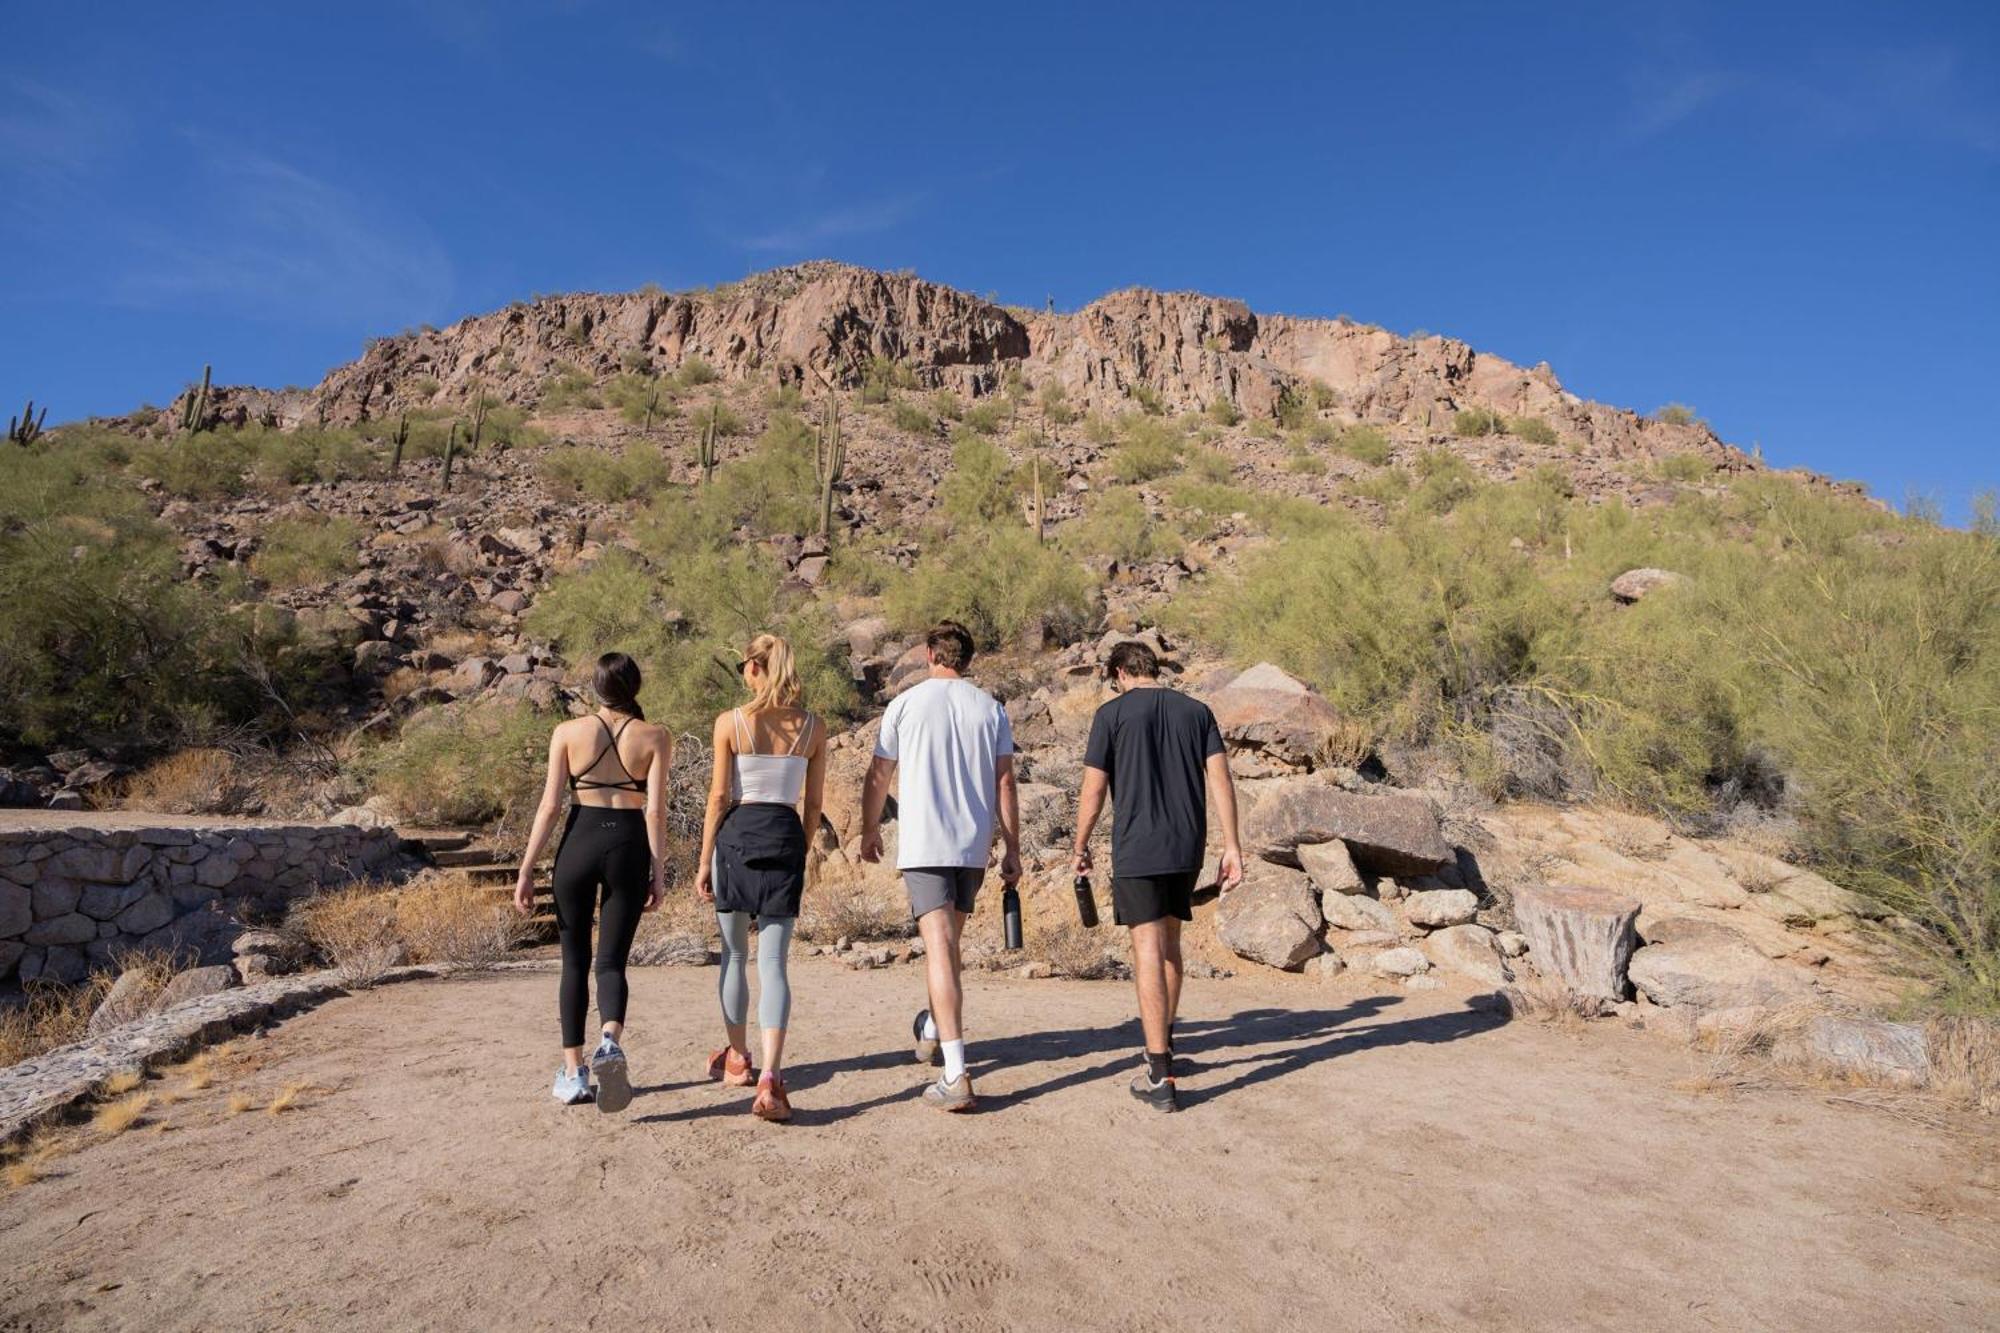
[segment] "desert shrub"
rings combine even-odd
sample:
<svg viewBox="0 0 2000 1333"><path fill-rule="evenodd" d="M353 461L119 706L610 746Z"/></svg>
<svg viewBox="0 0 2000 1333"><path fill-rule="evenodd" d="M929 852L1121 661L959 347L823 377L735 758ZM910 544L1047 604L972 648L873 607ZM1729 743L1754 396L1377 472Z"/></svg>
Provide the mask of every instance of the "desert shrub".
<svg viewBox="0 0 2000 1333"><path fill-rule="evenodd" d="M1164 397L1152 386L1142 382L1135 382L1127 388L1128 395L1140 408L1143 413L1150 416L1161 416L1165 414L1166 408Z"/></svg>
<svg viewBox="0 0 2000 1333"><path fill-rule="evenodd" d="M985 524L1013 513L1020 482L1005 453L998 446L977 436L961 433L955 437L951 466L938 491L940 509L949 518L960 524Z"/></svg>
<svg viewBox="0 0 2000 1333"><path fill-rule="evenodd" d="M1032 926L1024 943L1031 955L1047 962L1053 975L1080 980L1118 979L1130 974L1122 953L1101 930L1087 930L1066 915L1053 922L1038 921Z"/></svg>
<svg viewBox="0 0 2000 1333"><path fill-rule="evenodd" d="M18 1002L0 1004L0 1067L10 1066L85 1038L89 1018L116 980L110 973L97 973L84 983L72 985L37 980L27 983Z"/></svg>
<svg viewBox="0 0 2000 1333"><path fill-rule="evenodd" d="M619 412L622 419L631 424L642 424L647 420L649 405L653 420L663 420L679 413L673 401L671 384L661 378L629 371L610 380L604 387L604 398Z"/></svg>
<svg viewBox="0 0 2000 1333"><path fill-rule="evenodd" d="M1250 434L1254 437L1266 440L1276 440L1281 435L1281 429L1279 425L1274 419L1261 417L1251 420L1248 429Z"/></svg>
<svg viewBox="0 0 2000 1333"><path fill-rule="evenodd" d="M252 814L261 804L255 784L248 779L239 760L227 750L196 747L171 754L142 769L126 786L125 803L132 808L190 815Z"/></svg>
<svg viewBox="0 0 2000 1333"><path fill-rule="evenodd" d="M1529 442L1545 446L1555 446L1558 442L1558 435L1545 419L1537 417L1517 417L1508 421L1505 428L1509 434Z"/></svg>
<svg viewBox="0 0 2000 1333"><path fill-rule="evenodd" d="M806 896L798 929L800 937L813 942L831 944L843 938L858 941L900 939L908 936L910 920L907 900L892 888L873 884L864 879L828 882L824 877L814 884L814 891Z"/></svg>
<svg viewBox="0 0 2000 1333"><path fill-rule="evenodd" d="M1242 419L1242 413L1234 402L1226 398L1218 398L1211 401L1205 409L1205 414L1209 420L1222 427L1236 426Z"/></svg>
<svg viewBox="0 0 2000 1333"><path fill-rule="evenodd" d="M1076 408L1068 402L1065 388L1059 382L1051 381L1042 386L1038 395L1039 406L1045 420L1054 425L1067 425L1076 421L1079 415Z"/></svg>
<svg viewBox="0 0 2000 1333"><path fill-rule="evenodd" d="M1308 397L1314 411L1325 411L1337 405L1339 400L1338 392L1323 381L1314 379L1309 382L1307 390Z"/></svg>
<svg viewBox="0 0 2000 1333"><path fill-rule="evenodd" d="M366 788L389 799L404 818L423 824L471 825L511 816L516 823L539 799L550 732L557 719L540 713L524 702L481 701L415 714L396 737L361 752L352 768Z"/></svg>
<svg viewBox="0 0 2000 1333"><path fill-rule="evenodd" d="M395 895L372 885L358 884L317 894L294 904L287 916L287 927L304 939L338 973L343 983L356 988L371 986L408 954L396 921Z"/></svg>
<svg viewBox="0 0 2000 1333"><path fill-rule="evenodd" d="M891 421L898 430L917 435L932 435L936 432L937 420L933 415L914 402L900 399L891 405Z"/></svg>
<svg viewBox="0 0 2000 1333"><path fill-rule="evenodd" d="M343 577L358 567L359 552L368 538L367 530L355 520L317 514L276 520L265 528L258 547L249 560L250 572L269 586L282 589L327 582Z"/></svg>
<svg viewBox="0 0 2000 1333"><path fill-rule="evenodd" d="M1092 445L1101 448L1113 445L1119 439L1119 424L1115 419L1101 412L1092 411L1083 418L1083 434L1086 441Z"/></svg>
<svg viewBox="0 0 2000 1333"><path fill-rule="evenodd" d="M650 494L666 486L671 481L671 466L659 449L643 443L632 443L615 453L586 446L568 446L550 451L540 462L542 477L553 485L608 502L621 502Z"/></svg>
<svg viewBox="0 0 2000 1333"><path fill-rule="evenodd" d="M743 434L746 427L741 417L728 405L718 400L712 400L696 410L690 418L694 431L698 433L706 429L712 421L719 437L731 437Z"/></svg>
<svg viewBox="0 0 2000 1333"><path fill-rule="evenodd" d="M1370 427L1357 425L1347 429L1339 436L1338 447L1340 452L1361 462L1374 466L1386 464L1391 456L1391 447L1387 438L1380 430Z"/></svg>
<svg viewBox="0 0 2000 1333"><path fill-rule="evenodd" d="M945 389L939 389L930 395L931 411L938 419L948 421L957 421L961 419L965 410L964 402L954 393Z"/></svg>
<svg viewBox="0 0 2000 1333"><path fill-rule="evenodd" d="M915 567L889 584L884 610L903 632L916 633L947 617L961 620L985 649L1018 640L1029 628L1039 623L1063 639L1073 639L1088 624L1094 604L1096 584L1084 568L1058 549L1038 544L1023 523L1003 522L956 531L927 550Z"/></svg>
<svg viewBox="0 0 2000 1333"><path fill-rule="evenodd" d="M689 357L681 365L672 378L680 386L686 388L696 387L716 381L719 377L718 373L702 359L698 357Z"/></svg>
<svg viewBox="0 0 2000 1333"><path fill-rule="evenodd" d="M1679 403L1669 403L1658 409L1654 416L1655 420L1665 424L1684 426L1696 424L1699 419L1693 408Z"/></svg>
<svg viewBox="0 0 2000 1333"><path fill-rule="evenodd" d="M530 926L513 908L511 903L461 872L430 871L394 892L394 922L399 940L408 947L412 962L488 966L504 959L526 939Z"/></svg>
<svg viewBox="0 0 2000 1333"><path fill-rule="evenodd" d="M1302 430L1314 419L1315 409L1308 394L1288 384L1281 389L1275 414L1278 424L1287 430Z"/></svg>
<svg viewBox="0 0 2000 1333"><path fill-rule="evenodd" d="M1322 457L1303 447L1294 447L1288 454L1286 462L1287 470L1296 474L1307 475L1323 475L1327 470L1327 463Z"/></svg>
<svg viewBox="0 0 2000 1333"><path fill-rule="evenodd" d="M1453 432L1460 437L1476 437L1502 433L1504 429L1504 421L1500 414L1484 408L1458 410L1453 419Z"/></svg>
<svg viewBox="0 0 2000 1333"><path fill-rule="evenodd" d="M1715 468L1713 463L1704 456L1694 453L1680 453L1659 460L1657 467L1658 474L1668 480L1693 483L1706 480L1713 475Z"/></svg>
<svg viewBox="0 0 2000 1333"><path fill-rule="evenodd" d="M860 397L864 404L889 403L897 389L914 389L917 385L915 373L906 363L878 356L872 357L864 374Z"/></svg>
<svg viewBox="0 0 2000 1333"><path fill-rule="evenodd" d="M1227 484L1234 476L1234 463L1229 456L1215 449L1203 446L1187 449L1183 457L1184 472L1201 483Z"/></svg>
<svg viewBox="0 0 2000 1333"><path fill-rule="evenodd" d="M1096 495L1082 519L1063 527L1064 544L1082 556L1131 562L1165 558L1178 554L1185 543L1170 525L1150 515L1143 500L1131 488L1107 488Z"/></svg>
<svg viewBox="0 0 2000 1333"><path fill-rule="evenodd" d="M1168 475L1180 467L1185 440L1182 431L1175 423L1142 416L1128 416L1120 422L1120 441L1111 456L1111 473L1116 480L1130 484L1151 480Z"/></svg>
<svg viewBox="0 0 2000 1333"><path fill-rule="evenodd" d="M780 383L767 390L763 396L762 401L765 408L771 411L790 411L795 413L801 411L804 405L804 395L799 386L789 383Z"/></svg>
<svg viewBox="0 0 2000 1333"><path fill-rule="evenodd" d="M593 376L574 366L562 366L545 378L541 385L538 406L542 411L556 411L580 408L597 409L604 405Z"/></svg>
<svg viewBox="0 0 2000 1333"><path fill-rule="evenodd" d="M996 434L1005 423L1008 413L1006 404L988 398L966 409L961 420L968 429L987 436Z"/></svg>

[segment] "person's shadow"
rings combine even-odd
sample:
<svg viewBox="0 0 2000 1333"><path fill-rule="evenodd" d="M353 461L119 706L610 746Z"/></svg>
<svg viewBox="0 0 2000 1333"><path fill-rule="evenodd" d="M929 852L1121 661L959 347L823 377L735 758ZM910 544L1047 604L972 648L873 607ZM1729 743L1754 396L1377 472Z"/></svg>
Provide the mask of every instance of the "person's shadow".
<svg viewBox="0 0 2000 1333"><path fill-rule="evenodd" d="M1506 1024L1505 1013L1471 1007L1392 1022L1368 1022L1401 1000L1386 996L1363 996L1339 1008L1315 1010L1254 1009L1216 1020L1185 1020L1177 1024L1176 1073L1197 1075L1241 1067L1241 1071L1218 1086L1181 1086L1180 1103L1183 1111L1356 1050L1413 1043L1434 1044L1480 1035ZM1049 1030L984 1039L975 1045L969 1069L976 1077L1079 1056L1116 1055L1009 1092L980 1092L978 1114L1000 1113L1061 1090L1139 1069L1137 1053L1143 1044L1136 1017L1111 1026ZM795 1091L823 1085L840 1073L911 1066L907 1050L899 1049L843 1059L802 1063L787 1069L787 1086ZM840 1106L795 1107L794 1124L830 1124L911 1099L916 1089L910 1087ZM741 1098L639 1118L645 1122L681 1121L744 1113ZM672 1084L639 1092L666 1091L699 1084Z"/></svg>

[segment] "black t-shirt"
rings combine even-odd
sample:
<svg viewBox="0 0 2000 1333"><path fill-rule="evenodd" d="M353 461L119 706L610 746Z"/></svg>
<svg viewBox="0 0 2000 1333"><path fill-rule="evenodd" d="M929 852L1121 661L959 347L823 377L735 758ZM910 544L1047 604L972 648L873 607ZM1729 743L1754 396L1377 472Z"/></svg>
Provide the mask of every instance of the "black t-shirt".
<svg viewBox="0 0 2000 1333"><path fill-rule="evenodd" d="M1119 878L1197 871L1203 864L1206 830L1205 761L1225 748L1212 710L1197 700L1162 686L1133 688L1101 706L1095 714L1084 763L1108 774L1113 802L1113 875Z"/></svg>

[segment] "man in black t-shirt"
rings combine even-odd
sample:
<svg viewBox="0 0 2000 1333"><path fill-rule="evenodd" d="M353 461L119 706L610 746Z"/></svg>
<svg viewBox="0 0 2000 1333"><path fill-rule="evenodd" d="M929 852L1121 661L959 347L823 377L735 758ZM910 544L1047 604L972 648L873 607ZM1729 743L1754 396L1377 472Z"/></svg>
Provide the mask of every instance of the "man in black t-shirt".
<svg viewBox="0 0 2000 1333"><path fill-rule="evenodd" d="M1130 929L1134 969L1146 1047L1146 1070L1131 1084L1132 1095L1162 1111L1176 1110L1171 1034L1182 984L1181 923L1192 919L1192 895L1204 861L1207 798L1212 787L1225 845L1219 874L1225 891L1243 878L1234 793L1219 727L1208 706L1159 684L1157 656L1144 644L1130 640L1113 648L1104 670L1119 694L1097 710L1087 745L1074 854L1075 874L1087 875L1093 865L1088 843L1108 793L1114 802L1112 845L1114 920Z"/></svg>

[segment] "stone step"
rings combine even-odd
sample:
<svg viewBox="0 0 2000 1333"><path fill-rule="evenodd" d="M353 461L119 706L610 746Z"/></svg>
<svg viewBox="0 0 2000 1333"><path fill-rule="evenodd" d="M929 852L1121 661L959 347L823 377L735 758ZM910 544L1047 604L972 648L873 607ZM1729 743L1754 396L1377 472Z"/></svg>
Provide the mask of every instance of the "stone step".
<svg viewBox="0 0 2000 1333"><path fill-rule="evenodd" d="M406 840L420 845L433 855L456 851L467 847L473 842L473 834L463 831L410 831L405 834Z"/></svg>
<svg viewBox="0 0 2000 1333"><path fill-rule="evenodd" d="M433 862L441 868L454 868L482 866L498 860L499 854L491 848L480 846L462 845L454 848L431 849Z"/></svg>

